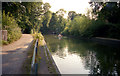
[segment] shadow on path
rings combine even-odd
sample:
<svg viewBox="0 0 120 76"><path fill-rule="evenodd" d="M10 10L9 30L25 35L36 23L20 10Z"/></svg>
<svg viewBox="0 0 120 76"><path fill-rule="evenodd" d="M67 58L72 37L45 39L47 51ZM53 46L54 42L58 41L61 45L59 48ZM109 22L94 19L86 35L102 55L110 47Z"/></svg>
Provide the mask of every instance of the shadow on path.
<svg viewBox="0 0 120 76"><path fill-rule="evenodd" d="M24 62L28 57L27 56L27 52L29 51L28 48L29 50L31 43L32 45L33 37L29 34L23 34L21 38L17 41L14 42L14 43L4 46L3 45L2 54L2 74L23 74L22 68L24 67L22 67Z"/></svg>

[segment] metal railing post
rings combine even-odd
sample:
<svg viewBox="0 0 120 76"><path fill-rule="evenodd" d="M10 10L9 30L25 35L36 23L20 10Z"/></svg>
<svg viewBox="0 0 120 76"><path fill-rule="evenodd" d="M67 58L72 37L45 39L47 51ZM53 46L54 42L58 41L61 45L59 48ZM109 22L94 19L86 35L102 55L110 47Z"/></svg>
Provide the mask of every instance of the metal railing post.
<svg viewBox="0 0 120 76"><path fill-rule="evenodd" d="M37 74L36 68L37 70L37 65L35 63L35 58L37 54L38 41L38 38L35 43L34 51L33 54L31 67L31 74Z"/></svg>

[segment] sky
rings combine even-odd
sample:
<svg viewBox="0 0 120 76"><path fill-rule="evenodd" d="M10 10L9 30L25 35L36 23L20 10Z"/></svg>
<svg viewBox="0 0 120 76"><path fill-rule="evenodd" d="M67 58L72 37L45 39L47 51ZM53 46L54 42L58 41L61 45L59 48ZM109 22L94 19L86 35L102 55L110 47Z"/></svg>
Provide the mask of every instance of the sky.
<svg viewBox="0 0 120 76"><path fill-rule="evenodd" d="M53 12L55 12L62 8L63 9L67 11L66 15L65 13L65 19L67 17L67 13L70 11L75 11L77 13L82 13L82 14L86 13L87 8L89 8L89 3L87 3L91 0L42 0L44 4L46 2L50 3L51 7L50 10Z"/></svg>

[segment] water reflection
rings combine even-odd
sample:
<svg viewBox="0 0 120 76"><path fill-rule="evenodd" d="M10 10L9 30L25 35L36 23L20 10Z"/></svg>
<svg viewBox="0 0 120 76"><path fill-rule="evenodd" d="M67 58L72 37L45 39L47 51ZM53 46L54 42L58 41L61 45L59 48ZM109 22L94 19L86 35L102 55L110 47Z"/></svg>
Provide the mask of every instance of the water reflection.
<svg viewBox="0 0 120 76"><path fill-rule="evenodd" d="M81 57L77 54L74 53L74 54L69 53L68 51L68 47L66 47L62 50L64 50L62 53L57 51L53 56L54 59L56 63L59 68L60 72L63 74L80 74L81 71L81 74L88 74L89 72L89 70L86 70L83 65Z"/></svg>
<svg viewBox="0 0 120 76"><path fill-rule="evenodd" d="M55 36L50 35L46 35L45 37L48 47L50 50L55 61L57 65L60 70L61 73L68 74L90 74L90 76L94 76L98 75L103 76L119 76L120 70L120 53L119 54L120 48L111 47L98 44L94 42L92 42L85 40L79 40L68 38L63 38L60 40Z"/></svg>

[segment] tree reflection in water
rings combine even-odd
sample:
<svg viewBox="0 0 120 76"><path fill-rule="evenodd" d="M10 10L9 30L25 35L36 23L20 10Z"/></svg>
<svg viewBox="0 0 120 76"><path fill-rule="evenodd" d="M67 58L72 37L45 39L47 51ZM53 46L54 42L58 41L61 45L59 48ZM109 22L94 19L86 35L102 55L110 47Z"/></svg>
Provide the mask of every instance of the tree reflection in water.
<svg viewBox="0 0 120 76"><path fill-rule="evenodd" d="M66 53L65 50L67 46L68 52L69 54L76 53L82 58L82 62L83 62L85 68L88 69L89 69L90 76L119 76L120 70L120 57L119 57L120 55L119 50L120 52L120 48L114 47L106 46L93 42L85 40L74 39L70 38L65 38L64 40L64 38L60 40L56 37L52 35L46 35L45 37L48 47L50 50L52 54L53 55L57 55L61 58L62 58L66 57Z"/></svg>

